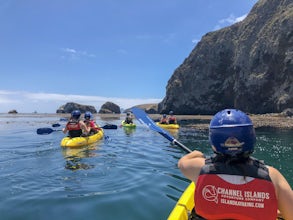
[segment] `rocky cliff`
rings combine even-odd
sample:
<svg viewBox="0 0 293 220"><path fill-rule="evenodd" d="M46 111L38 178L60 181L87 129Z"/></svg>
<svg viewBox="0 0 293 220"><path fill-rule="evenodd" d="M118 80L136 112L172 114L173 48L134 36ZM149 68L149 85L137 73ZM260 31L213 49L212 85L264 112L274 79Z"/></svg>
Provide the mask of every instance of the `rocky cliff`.
<svg viewBox="0 0 293 220"><path fill-rule="evenodd" d="M292 0L259 0L244 20L229 27L213 32L206 34L181 65L177 68L168 82L166 89L166 96L159 105L159 112L166 113L171 109L177 114L213 114L222 109L227 108L237 108L250 113L259 113L280 112L293 106L293 4Z"/></svg>

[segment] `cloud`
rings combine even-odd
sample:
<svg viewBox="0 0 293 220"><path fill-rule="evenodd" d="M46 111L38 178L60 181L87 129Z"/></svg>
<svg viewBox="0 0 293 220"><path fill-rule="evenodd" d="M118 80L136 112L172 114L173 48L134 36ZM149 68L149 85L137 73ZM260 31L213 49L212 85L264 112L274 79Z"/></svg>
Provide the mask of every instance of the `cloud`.
<svg viewBox="0 0 293 220"><path fill-rule="evenodd" d="M243 16L235 17L234 14L230 14L229 17L219 20L217 25L214 28L214 30L217 30L226 26L229 26L236 23L244 20L247 16L247 14L241 15Z"/></svg>
<svg viewBox="0 0 293 220"><path fill-rule="evenodd" d="M197 44L200 40L201 39L194 38L193 40L192 38L192 43L195 44Z"/></svg>
<svg viewBox="0 0 293 220"><path fill-rule="evenodd" d="M162 99L131 99L112 97L90 96L67 94L43 93L34 93L23 91L12 91L0 90L0 102L1 106L0 111L2 113L6 113L11 110L14 109L21 113L31 113L35 111L39 113L55 113L58 108L68 102L75 102L81 104L87 105L91 105L95 107L98 112L100 109L101 105L108 101L112 102L125 109L141 104L154 103L159 103Z"/></svg>
<svg viewBox="0 0 293 220"><path fill-rule="evenodd" d="M96 57L95 54L88 53L87 51L81 51L71 48L61 48L61 50L63 53L61 57L64 59L72 59L70 60L85 58L92 58Z"/></svg>

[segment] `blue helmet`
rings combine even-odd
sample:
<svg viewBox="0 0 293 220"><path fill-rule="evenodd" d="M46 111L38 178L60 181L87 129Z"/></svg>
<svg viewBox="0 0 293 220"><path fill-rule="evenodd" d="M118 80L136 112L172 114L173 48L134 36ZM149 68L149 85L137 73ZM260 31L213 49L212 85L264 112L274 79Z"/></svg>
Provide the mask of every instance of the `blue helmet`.
<svg viewBox="0 0 293 220"><path fill-rule="evenodd" d="M251 120L246 114L239 110L233 109L225 109L215 114L210 123L209 132L209 139L213 149L217 153L226 155L235 156L244 153L248 155L252 153L254 149L254 145L256 141L255 131Z"/></svg>
<svg viewBox="0 0 293 220"><path fill-rule="evenodd" d="M170 111L169 114L172 115L173 115L173 111Z"/></svg>
<svg viewBox="0 0 293 220"><path fill-rule="evenodd" d="M88 111L86 113L85 111L84 118L87 119L91 119L92 117L92 113Z"/></svg>
<svg viewBox="0 0 293 220"><path fill-rule="evenodd" d="M78 119L80 117L81 113L79 110L74 110L73 112L72 110L71 116L74 118Z"/></svg>

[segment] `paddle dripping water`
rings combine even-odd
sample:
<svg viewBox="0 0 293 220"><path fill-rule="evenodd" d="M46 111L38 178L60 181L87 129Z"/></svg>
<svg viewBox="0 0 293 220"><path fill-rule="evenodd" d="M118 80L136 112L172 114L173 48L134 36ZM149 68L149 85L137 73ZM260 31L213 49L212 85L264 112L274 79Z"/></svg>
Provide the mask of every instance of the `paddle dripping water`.
<svg viewBox="0 0 293 220"><path fill-rule="evenodd" d="M65 135L61 132L54 132L48 135L36 135L37 128L49 127L58 121L61 125L58 129L62 129L66 122L59 121L60 116L56 115L4 115L0 116L0 148L1 152L0 157L0 197L4 202L0 206L1 219L49 219L81 219L166 219L189 182L183 177L177 167L178 160L185 152L157 133L142 125L136 120L137 128L130 132L126 131L122 128L105 130L105 136L109 136L108 140L103 139L95 144L75 151L71 151L60 147L60 141ZM290 133L269 131L263 132L259 130L255 156L260 158L264 158L266 163L274 165L281 170L292 185L292 174L293 166L291 157L293 146L293 141ZM207 155L211 153L206 132L197 132L186 127L182 127L176 135L176 139L192 150L199 149ZM97 116L97 121L99 125L112 124L120 125L124 117L108 120L102 120Z"/></svg>

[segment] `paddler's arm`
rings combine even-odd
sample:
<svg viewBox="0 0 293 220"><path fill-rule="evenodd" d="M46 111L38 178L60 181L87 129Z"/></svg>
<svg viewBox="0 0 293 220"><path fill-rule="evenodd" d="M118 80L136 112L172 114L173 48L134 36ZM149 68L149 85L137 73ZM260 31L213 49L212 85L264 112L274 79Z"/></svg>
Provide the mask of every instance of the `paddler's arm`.
<svg viewBox="0 0 293 220"><path fill-rule="evenodd" d="M284 219L289 220L293 220L293 192L288 182L285 178L277 169L270 166L268 166L269 170L269 174L271 178L275 188L278 202L278 208L280 212L279 214L278 212L278 216L282 216Z"/></svg>
<svg viewBox="0 0 293 220"><path fill-rule="evenodd" d="M66 134L68 130L66 125L62 130L64 134Z"/></svg>
<svg viewBox="0 0 293 220"><path fill-rule="evenodd" d="M79 121L80 126L83 131L87 134L90 132L91 128L90 126L86 126L86 125L83 121Z"/></svg>
<svg viewBox="0 0 293 220"><path fill-rule="evenodd" d="M201 169L205 164L205 157L203 153L199 151L196 150L182 157L178 162L178 166L181 171L184 175L186 177L192 181L196 183L197 179Z"/></svg>

